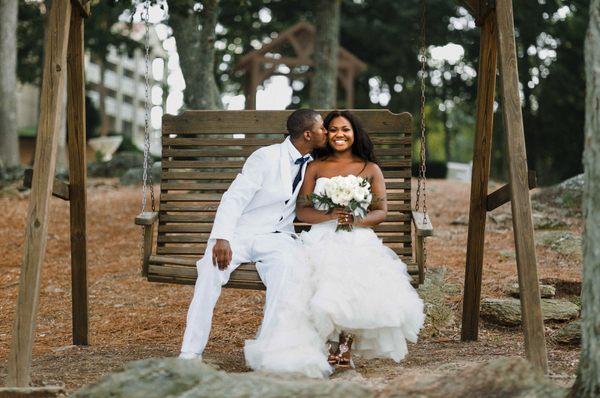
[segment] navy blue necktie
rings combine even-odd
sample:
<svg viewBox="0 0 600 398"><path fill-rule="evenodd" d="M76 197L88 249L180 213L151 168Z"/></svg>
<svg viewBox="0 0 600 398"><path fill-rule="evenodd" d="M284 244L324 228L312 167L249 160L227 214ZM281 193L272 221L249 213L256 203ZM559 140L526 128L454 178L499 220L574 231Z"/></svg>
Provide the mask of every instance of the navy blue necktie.
<svg viewBox="0 0 600 398"><path fill-rule="evenodd" d="M296 191L295 190L302 177L302 172L303 164L309 160L309 156L305 156L307 157L302 157L295 160L295 164L300 165L300 169L296 175L294 179L292 189L292 193Z"/></svg>

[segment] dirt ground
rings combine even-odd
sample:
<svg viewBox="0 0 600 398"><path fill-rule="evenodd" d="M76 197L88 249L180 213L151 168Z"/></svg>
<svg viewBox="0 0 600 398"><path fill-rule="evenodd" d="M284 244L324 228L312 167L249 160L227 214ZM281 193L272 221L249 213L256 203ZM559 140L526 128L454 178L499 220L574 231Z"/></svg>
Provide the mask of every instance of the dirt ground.
<svg viewBox="0 0 600 398"><path fill-rule="evenodd" d="M132 360L177 355L182 336L187 308L192 295L192 287L146 282L139 274L140 231L132 221L140 209L140 187L119 187L115 180L90 180L88 195L88 260L90 345L86 347L73 346L71 340L71 320L69 230L68 203L56 198L52 199L46 256L43 271L32 363L32 384L64 384L68 391L73 391ZM467 364L507 356L524 356L522 330L498 327L481 322L478 342L460 343L460 326L467 232L467 226L455 221L468 217L469 184L455 181L429 180L428 206L436 235L427 242L429 269L446 268L444 284L456 287L445 292L443 299L451 313L450 321L439 330L422 334L419 342L410 346L407 358L399 365L390 360L357 360L357 370L362 376L384 382L407 372L427 372L442 368L457 369ZM28 201L28 195L5 189L0 195L0 364L0 386L5 378L18 285ZM216 308L211 338L205 353L205 360L226 371L246 371L242 353L244 340L253 336L260 322L264 297L262 292L225 289ZM512 229L488 221L483 278L482 297L505 297L504 287L517 280ZM560 282L557 288L577 286L581 276L581 258L579 253L564 254L547 245L537 244L539 278ZM550 377L564 384L572 383L580 350L548 344ZM566 217L569 227L564 228L580 236L583 223L576 217ZM491 215L509 213L509 205L504 205ZM551 335L560 325L547 325L547 337Z"/></svg>

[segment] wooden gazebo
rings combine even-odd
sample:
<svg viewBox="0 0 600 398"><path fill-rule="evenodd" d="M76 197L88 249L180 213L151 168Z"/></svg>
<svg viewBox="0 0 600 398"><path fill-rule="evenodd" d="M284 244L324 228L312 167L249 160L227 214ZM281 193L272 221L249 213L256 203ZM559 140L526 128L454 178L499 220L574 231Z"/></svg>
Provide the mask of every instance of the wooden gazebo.
<svg viewBox="0 0 600 398"><path fill-rule="evenodd" d="M71 251L73 294L73 339L75 344L87 345L88 327L88 299L86 273L86 195L85 136L83 18L89 16L89 0L54 0L50 9L47 27L38 131L18 298L11 350L8 360L7 386L25 386L29 383L31 355L40 285L41 267L44 259L49 215L50 196L54 194L70 201L71 215ZM486 213L506 202L511 202L526 355L530 362L538 369L547 372L547 357L540 301L529 190L529 175L526 157L522 114L519 93L512 0L461 0L462 4L471 12L481 30L478 75L477 113L470 204L462 326L462 340L477 340ZM509 184L490 194L488 190L492 137L493 107L496 90L496 73L499 69L500 89L509 171ZM290 65L292 60L269 59L267 52L286 41L290 43L298 55L296 62L305 65L312 50L307 41L299 41L295 34L283 32L279 39L246 59L242 66L253 70L253 79L247 92L274 71L278 63ZM66 184L54 180L56 149L64 95L67 80L70 182ZM349 55L342 55L341 66L347 65L343 79L351 79L364 65ZM298 30L309 32L309 26L303 23ZM347 94L347 102L353 97Z"/></svg>
<svg viewBox="0 0 600 398"><path fill-rule="evenodd" d="M313 65L312 56L314 49L316 30L314 26L306 21L301 21L281 33L272 41L258 49L250 52L242 57L235 66L235 71L245 75L244 92L246 98L245 109L250 110L256 109L256 94L258 86L270 76L283 74L277 70L281 64L292 69L289 73L283 75L293 78L305 78L310 77L310 71L294 72L293 68L305 66L309 67ZM356 75L366 69L366 64L340 45L338 55L338 79L345 93L345 106L353 109L354 99L354 82ZM292 55L280 55L283 51Z"/></svg>

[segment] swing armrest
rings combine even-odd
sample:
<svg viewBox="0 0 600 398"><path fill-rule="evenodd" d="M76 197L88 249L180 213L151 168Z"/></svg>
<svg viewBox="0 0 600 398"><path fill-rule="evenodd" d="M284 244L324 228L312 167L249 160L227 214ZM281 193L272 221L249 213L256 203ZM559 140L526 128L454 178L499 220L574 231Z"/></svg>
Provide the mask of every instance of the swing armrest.
<svg viewBox="0 0 600 398"><path fill-rule="evenodd" d="M416 232L417 236L423 237L432 236L433 234L433 228L429 215L425 221L424 213L419 212L415 211L412 211L412 220L415 227Z"/></svg>
<svg viewBox="0 0 600 398"><path fill-rule="evenodd" d="M138 225L144 226L153 224L157 221L158 217L158 212L141 212L135 219L135 224Z"/></svg>
<svg viewBox="0 0 600 398"><path fill-rule="evenodd" d="M433 227L428 216L426 220L423 212L412 211L412 220L415 227L416 236L415 245L415 257L418 268L418 280L419 284L424 283L425 277L425 265L426 261L425 250L425 238L433 235Z"/></svg>
<svg viewBox="0 0 600 398"><path fill-rule="evenodd" d="M158 219L158 212L141 212L135 219L135 224L143 226L142 259L142 265L141 276L148 277L149 259L152 254L153 248L153 242L154 228L155 224Z"/></svg>

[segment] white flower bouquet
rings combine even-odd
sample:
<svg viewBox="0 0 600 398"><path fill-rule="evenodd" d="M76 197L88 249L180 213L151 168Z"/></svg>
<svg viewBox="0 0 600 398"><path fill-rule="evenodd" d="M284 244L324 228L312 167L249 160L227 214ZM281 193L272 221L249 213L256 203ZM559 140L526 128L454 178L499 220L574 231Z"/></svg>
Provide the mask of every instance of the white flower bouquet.
<svg viewBox="0 0 600 398"><path fill-rule="evenodd" d="M318 210L323 210L329 212L336 208L341 208L350 213L356 218L364 218L367 214L368 209L371 204L373 197L369 181L366 178L351 175L347 176L339 176L328 179L324 186L324 194L318 194L314 193L310 195L310 199L314 207ZM351 231L353 225L338 225L336 231L342 230Z"/></svg>

